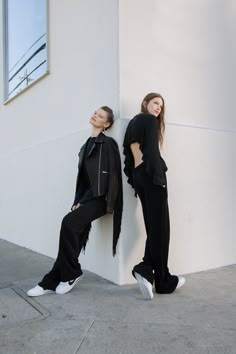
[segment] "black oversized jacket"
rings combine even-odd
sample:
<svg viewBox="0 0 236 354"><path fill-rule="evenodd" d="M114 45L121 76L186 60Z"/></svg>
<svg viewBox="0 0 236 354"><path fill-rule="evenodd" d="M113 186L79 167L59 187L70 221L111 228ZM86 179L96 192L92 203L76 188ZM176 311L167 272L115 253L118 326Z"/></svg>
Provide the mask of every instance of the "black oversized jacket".
<svg viewBox="0 0 236 354"><path fill-rule="evenodd" d="M101 133L96 137L95 141L87 155L86 160L86 166L89 180L93 196L95 198L102 196L106 197L107 205L106 213L113 213L113 256L116 252L116 247L121 228L121 223L123 204L122 173L121 175L121 163L119 149L116 140ZM79 160L78 173L77 177L75 199L73 205L79 203L84 193L83 177L80 173L83 162L85 157L86 143L81 148L79 155Z"/></svg>

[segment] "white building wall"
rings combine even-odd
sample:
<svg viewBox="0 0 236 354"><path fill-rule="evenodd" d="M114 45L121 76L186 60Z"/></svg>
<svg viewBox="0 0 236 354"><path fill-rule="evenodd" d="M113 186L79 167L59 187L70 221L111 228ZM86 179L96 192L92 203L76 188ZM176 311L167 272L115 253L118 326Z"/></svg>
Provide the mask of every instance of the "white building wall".
<svg viewBox="0 0 236 354"><path fill-rule="evenodd" d="M110 105L117 115L119 109L118 32L118 1L102 0L71 1L61 0L49 0L49 8L50 74L6 105L0 104L0 162L1 166L0 181L0 237L44 254L56 257L61 219L70 210L74 196L79 148L90 133L89 119L94 110L102 105ZM118 258L112 258L111 215L94 223L88 249L98 247L95 264L87 258L81 262L84 267L118 283ZM0 98L3 102L3 91L1 86ZM115 127L111 133L115 136ZM0 64L2 68L2 57Z"/></svg>
<svg viewBox="0 0 236 354"><path fill-rule="evenodd" d="M171 238L169 264L171 271L178 274L193 272L235 263L236 259L235 218L235 135L236 125L234 103L234 95L236 87L236 77L235 66L236 50L235 37L236 33L235 18L236 5L234 1L207 0L194 1L182 0L150 0L146 1L120 0L120 108L124 129L127 123L126 118L130 118L139 112L141 100L149 92L160 92L166 100L167 110L166 136L163 154L169 167L168 176L171 225ZM129 269L143 257L145 235L140 204L132 196L131 188L125 186L125 216L123 226L125 233L122 242L123 270ZM132 280L131 275L121 269L122 281L127 282Z"/></svg>
<svg viewBox="0 0 236 354"><path fill-rule="evenodd" d="M0 183L0 237L49 256L56 256L61 219L70 208L73 200L79 148L89 133L88 120L92 111L103 104L111 105L120 118L111 132L121 145L128 119L138 112L143 95L151 91L159 91L166 98L167 110L166 140L163 153L169 168L168 175L171 224L170 270L176 273L187 273L235 263L235 175L234 142L236 125L234 116L233 95L235 91L235 30L234 17L236 6L232 0L209 0L205 1L171 0L108 0L64 1L50 0L49 36L50 40L50 74L42 80L6 105L0 105L0 162L1 166ZM140 260L143 254L145 235L140 206L124 176L124 212L121 236L116 259L111 256L112 240L112 218L109 214L94 223L86 253L81 259L83 267L119 284L133 282L130 272L134 264ZM0 95L2 100L3 96L1 87Z"/></svg>

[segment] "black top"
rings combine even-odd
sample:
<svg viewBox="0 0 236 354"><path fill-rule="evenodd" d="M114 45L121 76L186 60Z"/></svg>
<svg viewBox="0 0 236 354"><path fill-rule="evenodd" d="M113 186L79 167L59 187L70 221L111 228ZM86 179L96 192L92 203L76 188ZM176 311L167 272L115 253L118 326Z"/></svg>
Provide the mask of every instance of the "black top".
<svg viewBox="0 0 236 354"><path fill-rule="evenodd" d="M125 158L124 163L125 164L124 171L128 178L128 181L134 188L133 183L132 173L134 168L134 160L132 152L130 146L132 143L137 142L140 144L140 150L142 151L144 164L146 173L152 178L154 184L162 186L166 186L166 179L165 172L167 171L167 167L165 163L160 154L158 137L159 121L154 115L148 114L140 113L133 118L129 123L126 130L124 141L123 145Z"/></svg>
<svg viewBox="0 0 236 354"><path fill-rule="evenodd" d="M90 182L88 174L87 163L87 158L90 151L95 142L96 137L90 137L87 141L85 147L85 157L82 164L81 170L81 174L83 179L83 183L84 189L83 195L80 200L80 204L82 204L92 199L94 199Z"/></svg>

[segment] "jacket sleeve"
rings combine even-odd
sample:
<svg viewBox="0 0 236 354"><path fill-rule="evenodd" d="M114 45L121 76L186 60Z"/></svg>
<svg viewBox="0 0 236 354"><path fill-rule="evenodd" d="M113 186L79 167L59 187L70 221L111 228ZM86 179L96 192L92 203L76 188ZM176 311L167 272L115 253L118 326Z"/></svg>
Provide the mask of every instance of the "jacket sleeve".
<svg viewBox="0 0 236 354"><path fill-rule="evenodd" d="M75 192L74 201L72 206L76 205L77 204L79 199L78 190L78 174L77 172L76 184L76 188Z"/></svg>
<svg viewBox="0 0 236 354"><path fill-rule="evenodd" d="M78 204L80 200L83 196L83 183L82 183L80 174L82 163L85 147L85 143L81 148L78 155L79 156L79 160L78 171L76 181L75 195L74 200L72 207L77 204Z"/></svg>
<svg viewBox="0 0 236 354"><path fill-rule="evenodd" d="M118 146L114 139L110 138L109 145L109 164L110 168L109 179L109 183L107 197L107 212L109 213L113 213L113 212L115 205L116 200L119 193L121 184L122 184L121 163L120 155Z"/></svg>
<svg viewBox="0 0 236 354"><path fill-rule="evenodd" d="M155 116L151 115L147 115L146 117L143 117L144 127L144 131L143 154L143 160L145 161L146 173L153 177L153 183L165 187L166 183L165 171L167 170L165 163L160 154L158 137L159 121Z"/></svg>
<svg viewBox="0 0 236 354"><path fill-rule="evenodd" d="M71 210L73 206L76 205L82 201L82 198L84 198L84 192L82 186L81 177L80 180L80 184L78 183L79 181L79 173L78 171L76 182L76 189L75 194L74 201L71 208Z"/></svg>
<svg viewBox="0 0 236 354"><path fill-rule="evenodd" d="M121 162L119 150L118 146L115 140L111 139L111 142L109 148L109 157L110 171L109 184L107 198L107 213L113 213L113 257L116 253L116 248L121 229L121 224L123 208L123 188L122 181Z"/></svg>

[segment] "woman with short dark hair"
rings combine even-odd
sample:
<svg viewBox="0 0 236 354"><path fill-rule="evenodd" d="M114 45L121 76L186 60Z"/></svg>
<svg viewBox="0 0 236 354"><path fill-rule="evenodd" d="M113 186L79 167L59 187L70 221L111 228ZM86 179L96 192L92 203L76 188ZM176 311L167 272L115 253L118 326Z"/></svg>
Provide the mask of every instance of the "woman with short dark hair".
<svg viewBox="0 0 236 354"><path fill-rule="evenodd" d="M58 256L51 271L45 275L41 282L27 292L28 296L38 296L50 293L64 294L68 292L76 285L83 275L80 264L78 260L81 250L85 248L91 226L91 222L103 216L107 213L113 213L113 255L115 255L118 238L120 233L123 202L122 186L121 165L119 150L116 141L112 138L105 135L103 132L112 126L114 119L113 111L108 106L103 106L96 110L89 121L92 126L92 130L91 135L81 149L79 153L79 169L77 177L75 198L70 212L63 218L61 226Z"/></svg>

